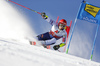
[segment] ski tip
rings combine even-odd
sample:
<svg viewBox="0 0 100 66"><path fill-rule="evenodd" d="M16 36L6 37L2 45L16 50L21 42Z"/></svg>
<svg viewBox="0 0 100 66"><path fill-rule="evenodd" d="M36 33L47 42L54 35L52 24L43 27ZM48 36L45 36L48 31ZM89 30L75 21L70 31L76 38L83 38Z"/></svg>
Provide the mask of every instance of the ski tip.
<svg viewBox="0 0 100 66"><path fill-rule="evenodd" d="M34 41L30 41L31 46L32 45L36 45L36 42Z"/></svg>

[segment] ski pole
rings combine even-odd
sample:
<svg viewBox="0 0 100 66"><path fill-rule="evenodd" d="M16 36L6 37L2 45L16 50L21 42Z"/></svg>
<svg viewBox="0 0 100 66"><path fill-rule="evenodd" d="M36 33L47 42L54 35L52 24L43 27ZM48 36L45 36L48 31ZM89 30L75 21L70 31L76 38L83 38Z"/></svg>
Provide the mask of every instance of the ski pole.
<svg viewBox="0 0 100 66"><path fill-rule="evenodd" d="M90 59L92 60L93 56L93 54L95 46L97 35L99 28L99 23L96 30L96 31L94 40L93 45L92 51Z"/></svg>
<svg viewBox="0 0 100 66"><path fill-rule="evenodd" d="M32 11L39 14L42 14L38 12L29 8L22 5L10 0L6 0L9 1L15 4L25 8Z"/></svg>

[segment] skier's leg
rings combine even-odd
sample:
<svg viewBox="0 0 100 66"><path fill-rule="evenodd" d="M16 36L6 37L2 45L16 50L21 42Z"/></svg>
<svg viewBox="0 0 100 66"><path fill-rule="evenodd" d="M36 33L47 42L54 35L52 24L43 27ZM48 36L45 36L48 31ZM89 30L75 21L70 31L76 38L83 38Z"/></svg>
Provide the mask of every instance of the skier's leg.
<svg viewBox="0 0 100 66"><path fill-rule="evenodd" d="M46 32L46 33L38 35L37 38L38 36L38 40L47 40L51 39L49 33L50 32Z"/></svg>
<svg viewBox="0 0 100 66"><path fill-rule="evenodd" d="M37 41L45 48L47 48L47 46L51 45L56 43L56 39L54 38L51 39L43 41Z"/></svg>
<svg viewBox="0 0 100 66"><path fill-rule="evenodd" d="M34 36L32 40L30 40L30 44L33 45L41 45L45 43L43 40L39 40L37 35L36 37L35 35L35 38Z"/></svg>
<svg viewBox="0 0 100 66"><path fill-rule="evenodd" d="M56 43L56 39L54 38L50 39L45 41L45 45L51 45Z"/></svg>
<svg viewBox="0 0 100 66"><path fill-rule="evenodd" d="M38 42L38 44L42 44L43 46L45 45L48 46L46 45L51 45L55 43L56 41L55 37L54 39L53 37L52 40L49 34L49 32L45 32L47 33L41 34L35 37L35 38ZM37 45L37 42L36 43Z"/></svg>
<svg viewBox="0 0 100 66"><path fill-rule="evenodd" d="M54 38L48 40L42 41L44 40L41 41L37 41L44 45L51 45L56 43L56 39Z"/></svg>

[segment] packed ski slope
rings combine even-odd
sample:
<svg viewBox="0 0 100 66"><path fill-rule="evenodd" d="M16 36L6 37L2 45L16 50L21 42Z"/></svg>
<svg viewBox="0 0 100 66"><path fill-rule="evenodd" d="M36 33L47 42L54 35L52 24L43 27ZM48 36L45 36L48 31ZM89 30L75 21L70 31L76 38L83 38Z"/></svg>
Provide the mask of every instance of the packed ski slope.
<svg viewBox="0 0 100 66"><path fill-rule="evenodd" d="M0 66L42 66L40 65L45 66L100 66L100 63L92 62L94 61L87 60L73 56L69 55L70 54L61 53L56 51L50 50L43 48L35 46L32 46L28 44L23 44L23 43L11 40L0 38Z"/></svg>

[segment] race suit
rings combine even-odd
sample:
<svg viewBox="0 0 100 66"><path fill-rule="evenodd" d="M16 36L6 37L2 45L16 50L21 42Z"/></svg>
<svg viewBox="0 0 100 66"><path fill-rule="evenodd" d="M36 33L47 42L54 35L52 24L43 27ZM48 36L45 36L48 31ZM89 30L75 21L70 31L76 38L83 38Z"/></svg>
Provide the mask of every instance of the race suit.
<svg viewBox="0 0 100 66"><path fill-rule="evenodd" d="M46 19L48 23L49 22L52 26L52 27L50 31L43 34L41 34L37 36L39 41L43 40L45 42L42 42L46 45L51 45L56 43L56 39L57 40L61 38L62 38L62 43L64 43L65 44L67 33L65 30L66 29L60 30L59 31L58 23L57 23L51 19L49 18Z"/></svg>

